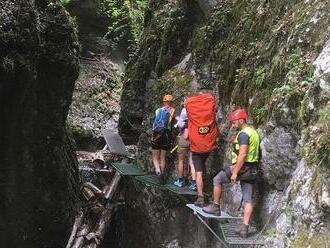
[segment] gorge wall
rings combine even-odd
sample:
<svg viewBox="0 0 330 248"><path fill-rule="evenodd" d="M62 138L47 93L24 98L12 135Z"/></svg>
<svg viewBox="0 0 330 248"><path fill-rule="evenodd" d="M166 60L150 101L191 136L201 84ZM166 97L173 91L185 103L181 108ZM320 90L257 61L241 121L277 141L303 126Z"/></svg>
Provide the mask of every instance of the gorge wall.
<svg viewBox="0 0 330 248"><path fill-rule="evenodd" d="M3 0L0 4L0 107L1 123L0 134L1 140L0 157L1 171L0 182L1 186L0 191L1 200L0 207L0 242L2 247L63 247L67 241L75 213L78 194L77 186L79 182L76 160L74 150L66 133L65 123L72 96L74 82L78 75L78 61L79 47L74 26L67 13L58 1L49 0L45 1L36 0L18 1Z"/></svg>
<svg viewBox="0 0 330 248"><path fill-rule="evenodd" d="M267 247L318 247L330 243L328 235L330 228L330 185L329 176L330 154L329 132L330 118L330 61L329 57L330 41L330 1L315 0L299 1L238 1L234 0L216 1L202 1L172 0L154 1L150 0L145 13L145 28L137 50L127 64L121 100L121 113L119 119L120 132L128 143L140 142L140 161L148 164L147 135L143 132L150 127L150 118L154 110L161 102L161 96L166 93L172 93L177 99L187 91L205 87L212 89L217 95L219 105L218 118L219 124L228 128L226 120L231 107L235 105L246 107L251 114L250 123L257 127L262 137L262 163L264 174L263 197L259 199L255 218L261 227L267 224L264 234ZM232 212L240 199L239 187L233 187L227 194L223 207ZM226 162L224 154L229 150L223 145L219 156ZM224 165L218 164L212 169L214 173ZM190 247L180 245L180 238L177 234L177 247Z"/></svg>

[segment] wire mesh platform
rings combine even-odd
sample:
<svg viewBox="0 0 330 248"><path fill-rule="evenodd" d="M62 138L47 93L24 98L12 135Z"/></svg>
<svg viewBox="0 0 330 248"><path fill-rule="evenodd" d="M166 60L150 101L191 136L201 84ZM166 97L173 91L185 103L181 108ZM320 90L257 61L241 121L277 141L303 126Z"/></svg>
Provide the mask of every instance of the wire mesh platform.
<svg viewBox="0 0 330 248"><path fill-rule="evenodd" d="M172 181L171 182L166 184L165 187L168 190L174 193L182 195L197 195L197 192L195 191L190 190L189 187L190 186L179 187L175 186Z"/></svg>
<svg viewBox="0 0 330 248"><path fill-rule="evenodd" d="M101 130L105 140L108 148L112 153L128 156L128 153L121 137L118 133L113 130L108 129L104 129L102 130Z"/></svg>
<svg viewBox="0 0 330 248"><path fill-rule="evenodd" d="M255 247L261 247L264 243L260 240L258 240L258 233L255 227L251 226L249 228L249 232L247 237L245 238L241 238L236 232L236 230L240 228L241 222L230 220L232 221L225 222L221 222L220 225L223 237L224 237L225 242L233 247L243 247L248 245L252 245Z"/></svg>
<svg viewBox="0 0 330 248"><path fill-rule="evenodd" d="M148 175L139 176L133 177L137 180L149 186L155 186L157 187L165 190L166 188L164 184L163 185L161 181L156 175L152 174L148 174Z"/></svg>
<svg viewBox="0 0 330 248"><path fill-rule="evenodd" d="M134 164L118 163L112 163L111 165L116 171L122 175L131 176L139 176L147 174L140 166Z"/></svg>

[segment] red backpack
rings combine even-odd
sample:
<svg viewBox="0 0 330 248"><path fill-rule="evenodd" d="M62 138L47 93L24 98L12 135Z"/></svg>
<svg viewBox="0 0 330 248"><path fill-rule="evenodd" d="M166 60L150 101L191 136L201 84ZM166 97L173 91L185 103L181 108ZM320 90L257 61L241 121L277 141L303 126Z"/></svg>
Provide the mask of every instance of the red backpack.
<svg viewBox="0 0 330 248"><path fill-rule="evenodd" d="M190 151L198 153L205 153L213 151L217 147L216 140L218 133L215 117L216 117L216 102L214 96L210 94L205 93L200 95L190 97L185 101L186 106L188 121L188 125L190 145Z"/></svg>

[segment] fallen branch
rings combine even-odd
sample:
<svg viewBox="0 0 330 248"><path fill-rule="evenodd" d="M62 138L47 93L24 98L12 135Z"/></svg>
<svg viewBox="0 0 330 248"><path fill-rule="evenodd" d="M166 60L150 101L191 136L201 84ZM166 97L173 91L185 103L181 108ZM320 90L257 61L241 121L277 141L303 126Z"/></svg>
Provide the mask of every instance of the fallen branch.
<svg viewBox="0 0 330 248"><path fill-rule="evenodd" d="M73 243L75 238L76 238L76 235L78 228L81 224L83 220L84 214L80 209L80 215L75 218L75 222L74 222L71 234L68 242L66 246L66 248L70 248L71 247Z"/></svg>
<svg viewBox="0 0 330 248"><path fill-rule="evenodd" d="M119 183L121 177L119 173L117 172L116 172L109 186L107 188L106 186L104 190L105 198L109 200L110 200L114 194L117 187Z"/></svg>
<svg viewBox="0 0 330 248"><path fill-rule="evenodd" d="M78 232L76 241L73 245L72 248L81 248L83 245L84 239L85 241L85 236L88 234L89 230L89 226L86 224L84 224L81 230Z"/></svg>
<svg viewBox="0 0 330 248"><path fill-rule="evenodd" d="M116 204L110 203L118 187L120 180L121 176L117 171L113 177L109 185L105 186L102 191L91 183L84 184L84 189L91 189L94 193L102 195L106 200L104 207L96 223L92 229L91 224L83 224L83 214L76 218L70 238L66 248L83 248L81 247L90 248L97 248L104 238L106 230L110 223L112 214ZM85 220L85 223L93 223L93 221Z"/></svg>

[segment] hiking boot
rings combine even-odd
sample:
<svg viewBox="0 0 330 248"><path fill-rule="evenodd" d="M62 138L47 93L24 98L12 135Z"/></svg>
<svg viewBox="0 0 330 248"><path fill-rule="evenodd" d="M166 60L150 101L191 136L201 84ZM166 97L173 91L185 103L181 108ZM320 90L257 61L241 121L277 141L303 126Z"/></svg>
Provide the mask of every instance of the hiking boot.
<svg viewBox="0 0 330 248"><path fill-rule="evenodd" d="M221 212L220 205L218 204L213 203L209 204L209 205L205 207L204 206L202 210L206 213L218 216L221 216Z"/></svg>
<svg viewBox="0 0 330 248"><path fill-rule="evenodd" d="M194 191L198 190L197 189L197 187L196 183L192 182L190 186L189 185L189 190Z"/></svg>
<svg viewBox="0 0 330 248"><path fill-rule="evenodd" d="M195 202L194 201L194 205L200 207L204 207L205 205L205 203L204 196L197 196L197 198Z"/></svg>
<svg viewBox="0 0 330 248"><path fill-rule="evenodd" d="M179 187L183 187L185 185L183 179L177 179L174 183L175 186Z"/></svg>
<svg viewBox="0 0 330 248"><path fill-rule="evenodd" d="M249 225L245 225L243 222L240 227L238 228L240 229L235 230L236 234L237 234L242 238L247 238Z"/></svg>

